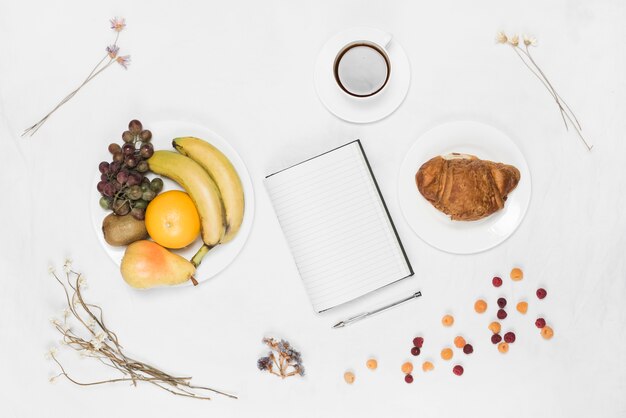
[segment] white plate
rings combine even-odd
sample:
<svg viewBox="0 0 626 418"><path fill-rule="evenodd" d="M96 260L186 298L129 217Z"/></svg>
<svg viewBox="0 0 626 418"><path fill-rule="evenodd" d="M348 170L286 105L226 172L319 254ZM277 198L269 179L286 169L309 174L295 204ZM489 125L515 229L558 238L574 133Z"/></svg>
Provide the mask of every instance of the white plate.
<svg viewBox="0 0 626 418"><path fill-rule="evenodd" d="M150 123L146 128L151 130L153 134L152 142L156 150L174 150L171 144L173 138L187 136L194 136L205 140L220 149L230 160L239 174L243 187L245 198L245 209L243 222L237 235L232 241L214 248L205 256L194 277L200 282L215 276L228 266L237 256L247 240L251 230L254 214L254 194L252 182L244 162L233 148L222 138L207 128L194 124L176 121L166 121L155 123ZM96 170L97 174L94 180L90 197L90 203L92 224L101 245L113 261L119 266L126 247L114 247L105 242L102 230L102 220L111 212L103 210L99 204L100 194L95 187L100 180L100 175ZM184 249L173 251L189 260L202 245L201 239L199 238L194 242ZM164 183L164 190L183 190L178 184L162 176ZM103 160L110 160L110 155L103 144ZM148 173L150 178L156 177L153 173Z"/></svg>
<svg viewBox="0 0 626 418"><path fill-rule="evenodd" d="M387 85L378 93L370 97L352 97L340 88L335 80L333 70L334 61L337 55L344 46L354 41L362 40L375 42L380 38L389 38L389 34L379 29L366 27L354 27L337 34L327 41L318 56L315 68L314 79L316 91L320 100L329 111L338 117L349 122L358 123L368 123L377 121L388 116L396 110L404 100L409 89L411 75L409 61L405 51L396 39L392 38L385 48L390 60L391 70Z"/></svg>
<svg viewBox="0 0 626 418"><path fill-rule="evenodd" d="M459 254L469 254L484 251L494 247L506 240L515 231L522 221L529 205L531 194L531 177L525 158L512 140L502 132L486 124L468 121L459 121L438 126L422 135L411 147L400 168L398 183L398 196L401 209L407 221L416 234L427 243L436 248L447 252ZM438 155L444 155L453 152L472 154L482 159L509 164L519 169L521 175L519 184L508 196L503 209L488 217L477 221L452 221L448 216L434 208L418 191L415 181L415 174L423 163Z"/></svg>

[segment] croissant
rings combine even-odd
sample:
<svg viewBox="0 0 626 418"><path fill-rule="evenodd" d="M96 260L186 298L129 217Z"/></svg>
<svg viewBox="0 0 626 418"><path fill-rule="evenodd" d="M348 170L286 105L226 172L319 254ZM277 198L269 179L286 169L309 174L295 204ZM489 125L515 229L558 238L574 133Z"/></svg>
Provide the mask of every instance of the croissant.
<svg viewBox="0 0 626 418"><path fill-rule="evenodd" d="M452 220L467 221L479 220L488 216L503 208L509 193L515 189L520 180L520 172L515 166L480 159L475 156L466 154L453 153L448 155L434 157L422 165L417 172L415 178L418 189L422 196L440 211L450 216Z"/></svg>

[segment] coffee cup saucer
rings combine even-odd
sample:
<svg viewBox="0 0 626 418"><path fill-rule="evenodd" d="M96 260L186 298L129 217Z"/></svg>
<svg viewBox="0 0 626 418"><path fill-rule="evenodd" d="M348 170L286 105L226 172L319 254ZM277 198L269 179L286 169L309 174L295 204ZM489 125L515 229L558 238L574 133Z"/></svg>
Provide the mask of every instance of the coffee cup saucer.
<svg viewBox="0 0 626 418"><path fill-rule="evenodd" d="M352 123L370 123L383 119L395 111L403 102L409 89L411 73L407 55L397 40L392 38L384 48L389 58L391 65L390 76L386 86L378 93L369 97L354 97L341 90L334 77L333 68L335 59L339 51L346 45L355 41L368 41L376 43L380 39L389 38L389 34L379 29L366 27L355 27L343 31L330 38L322 48L316 61L314 78L316 91L320 100L329 111L339 118Z"/></svg>

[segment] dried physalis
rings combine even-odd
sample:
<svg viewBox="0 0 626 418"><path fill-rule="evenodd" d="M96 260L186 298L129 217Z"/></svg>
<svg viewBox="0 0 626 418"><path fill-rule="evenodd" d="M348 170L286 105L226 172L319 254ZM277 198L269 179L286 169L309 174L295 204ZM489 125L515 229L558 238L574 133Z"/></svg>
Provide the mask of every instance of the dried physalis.
<svg viewBox="0 0 626 418"><path fill-rule="evenodd" d="M259 358L257 362L257 366L261 371L265 370L272 374L279 376L283 379L287 377L297 375L304 376L304 367L302 364L301 354L290 345L291 344L283 339L279 340L272 338L263 338L262 342L268 346L270 350L267 356Z"/></svg>

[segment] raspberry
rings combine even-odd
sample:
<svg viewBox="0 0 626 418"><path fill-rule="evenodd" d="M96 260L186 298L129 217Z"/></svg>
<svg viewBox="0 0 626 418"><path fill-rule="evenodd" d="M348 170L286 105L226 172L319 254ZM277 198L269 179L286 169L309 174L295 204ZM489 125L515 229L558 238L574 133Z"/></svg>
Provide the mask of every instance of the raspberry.
<svg viewBox="0 0 626 418"><path fill-rule="evenodd" d="M498 298L497 303L500 308L504 308L505 307L507 303L506 299L501 297L502 298Z"/></svg>
<svg viewBox="0 0 626 418"><path fill-rule="evenodd" d="M501 342L502 341L502 337L498 334L493 334L491 337L491 341L493 344L497 344Z"/></svg>
<svg viewBox="0 0 626 418"><path fill-rule="evenodd" d="M535 322L536 327L542 329L540 328L544 328L546 326L546 322L545 319L541 318L538 318Z"/></svg>
<svg viewBox="0 0 626 418"><path fill-rule="evenodd" d="M474 352L473 347L471 344L466 344L463 348L463 352L468 355Z"/></svg>
<svg viewBox="0 0 626 418"><path fill-rule="evenodd" d="M413 380L414 380L412 375L411 374L407 374L404 379L406 383L408 383L409 384L413 382Z"/></svg>
<svg viewBox="0 0 626 418"><path fill-rule="evenodd" d="M514 333L512 332L506 332L504 336L504 341L509 344L515 342L516 337Z"/></svg>
<svg viewBox="0 0 626 418"><path fill-rule="evenodd" d="M503 309L499 309L497 313L497 318L501 320L505 319L507 316L507 314L505 310Z"/></svg>
<svg viewBox="0 0 626 418"><path fill-rule="evenodd" d="M503 283L503 282L501 278L496 276L497 277L493 277L492 282L493 286L496 287L500 287Z"/></svg>
<svg viewBox="0 0 626 418"><path fill-rule="evenodd" d="M422 348L424 340L422 337L415 337L413 340L413 345L418 348Z"/></svg>
<svg viewBox="0 0 626 418"><path fill-rule="evenodd" d="M543 288L539 288L536 292L537 297L540 299L544 299L547 295L547 291Z"/></svg>
<svg viewBox="0 0 626 418"><path fill-rule="evenodd" d="M453 373L458 376L461 376L464 372L464 371L463 367L459 365L455 365L453 368Z"/></svg>
<svg viewBox="0 0 626 418"><path fill-rule="evenodd" d="M411 348L411 354L414 356L418 356L420 353L420 348L419 348L415 346Z"/></svg>

